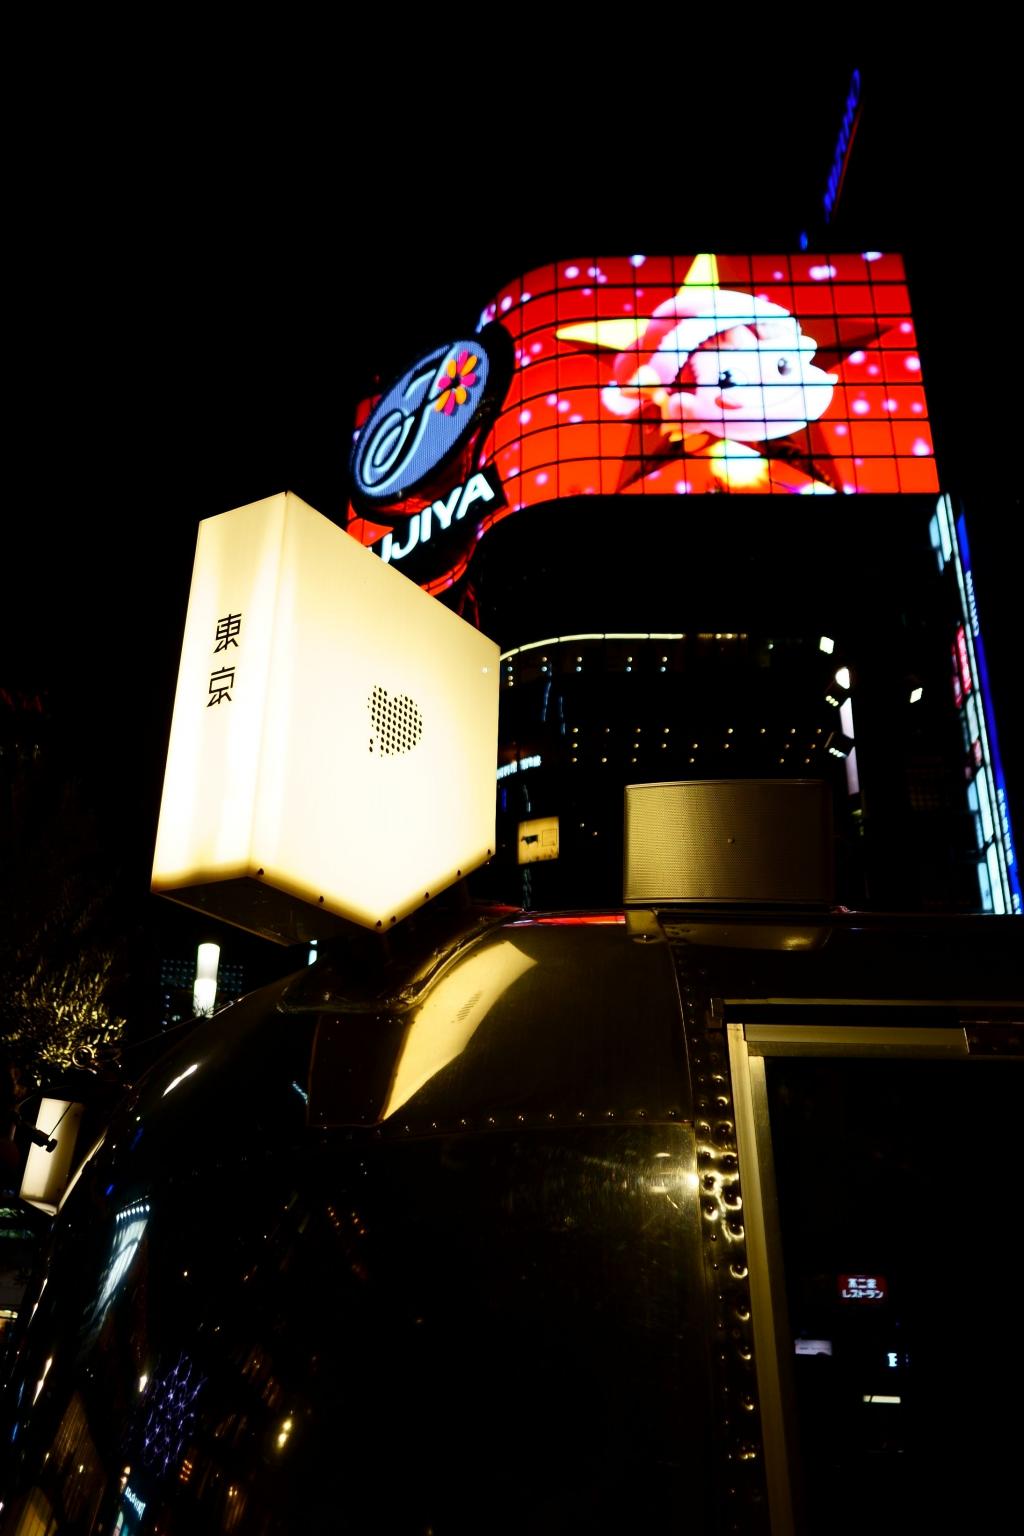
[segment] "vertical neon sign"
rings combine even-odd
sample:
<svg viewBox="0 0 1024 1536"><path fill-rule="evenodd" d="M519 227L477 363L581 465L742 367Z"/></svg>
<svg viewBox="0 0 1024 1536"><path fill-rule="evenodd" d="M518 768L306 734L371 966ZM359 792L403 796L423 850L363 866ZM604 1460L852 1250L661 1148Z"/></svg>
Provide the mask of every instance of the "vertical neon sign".
<svg viewBox="0 0 1024 1536"><path fill-rule="evenodd" d="M965 518L962 513L954 522L949 496L941 496L931 527L931 536L941 570L949 561L954 565L960 597L961 622L957 629L954 646L956 695L967 748L973 753L967 788L969 808L979 829L977 863L982 906L992 912L1021 914L1024 906L1009 811L1009 805L999 749L984 643L980 628Z"/></svg>

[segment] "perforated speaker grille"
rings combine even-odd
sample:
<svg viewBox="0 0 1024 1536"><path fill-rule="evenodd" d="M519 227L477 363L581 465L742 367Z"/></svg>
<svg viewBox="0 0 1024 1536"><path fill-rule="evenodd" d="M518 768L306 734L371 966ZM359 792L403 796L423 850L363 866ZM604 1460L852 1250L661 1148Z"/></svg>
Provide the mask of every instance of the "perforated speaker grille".
<svg viewBox="0 0 1024 1536"><path fill-rule="evenodd" d="M384 688L378 685L373 688L368 702L372 729L369 748L371 753L376 751L383 755L394 755L407 753L417 745L422 736L423 720L419 707L406 695L390 696Z"/></svg>
<svg viewBox="0 0 1024 1536"><path fill-rule="evenodd" d="M625 793L624 901L637 903L734 901L772 903L823 903L833 899L831 796L826 783L808 780L736 780L732 781L698 781L628 786Z"/></svg>

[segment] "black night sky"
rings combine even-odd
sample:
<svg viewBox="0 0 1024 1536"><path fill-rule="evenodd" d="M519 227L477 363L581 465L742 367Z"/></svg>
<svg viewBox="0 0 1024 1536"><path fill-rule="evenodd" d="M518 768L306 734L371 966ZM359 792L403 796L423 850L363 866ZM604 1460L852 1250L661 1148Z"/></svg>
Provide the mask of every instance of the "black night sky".
<svg viewBox="0 0 1024 1536"><path fill-rule="evenodd" d="M852 64L723 66L687 77L672 101L639 80L600 92L557 71L544 107L525 77L499 82L483 71L463 122L437 114L449 87L397 76L373 110L311 90L239 88L237 99L217 102L219 82L196 83L194 99L146 104L144 85L88 109L44 165L20 182L15 282L8 289L13 404L0 588L0 685L43 693L69 764L117 814L110 824L144 891L198 520L286 488L341 521L352 403L424 347L470 325L503 280L545 260L590 252L795 249L803 228L817 249L902 249L906 253L942 477L963 494L975 545L976 581L1020 839L1024 766L1018 710L1020 533L1018 258L1009 238L1017 133L1010 82L991 69L966 78L959 58L913 73L863 58L864 109L833 234L823 235L819 216ZM397 112L415 84L417 113Z"/></svg>
<svg viewBox="0 0 1024 1536"><path fill-rule="evenodd" d="M819 1530L982 1529L1008 1491L1022 1364L1011 1330L980 1330L989 1206L1004 1220L1020 1184L1007 1062L1019 1051L1010 923L913 916L721 909L651 931L602 914L588 880L613 866L589 813L569 866L591 914L492 929L460 908L465 886L380 935L348 927L307 972L307 945L280 947L149 893L158 808L199 521L288 489L343 524L354 407L429 349L468 333L504 282L547 262L644 253L786 253L903 252L941 483L965 509L1016 843L1024 853L1024 738L1020 632L1024 440L1018 53L1009 30L916 10L906 34L855 38L861 11L715 9L703 29L684 8L432 7L298 11L56 10L8 29L5 321L8 473L0 548L0 1024L1 1362L12 1374L0 1425L6 1528L185 1530L526 1529L758 1528L784 1510L789 1472L807 1477L803 1516ZM676 611L771 601L784 622L811 594L859 630L885 684L892 652L939 627L909 601L905 533L926 516L921 498L858 498L745 497L678 496L659 589ZM973 875L945 792L963 768L948 695L937 731L917 733L938 789L912 802L913 722L879 707L873 736L908 815L849 817L838 846L856 880L882 846L896 875L868 893L951 891L911 867L922 849ZM80 1103L86 1169L49 1245L43 1215L17 1197L30 1137L54 1150L64 1115ZM638 583L587 525L583 599L619 589L646 615L659 588L637 538ZM223 943L218 1002L268 987L204 1028L192 1015L196 942ZM863 104L836 219L826 228L821 207L855 65ZM760 693L822 686L797 614ZM723 638L684 618L702 697L733 698ZM390 806L397 827L432 808L422 756ZM514 866L512 837L495 845L526 906L556 887ZM508 602L530 604L550 568L530 549ZM505 819L546 814L520 776ZM573 557L581 496L550 541ZM611 667L579 679L579 700L610 694ZM31 1132L38 1089L66 1106ZM783 1353L796 1340L795 1437ZM576 788L611 795L583 756ZM704 864L718 810L693 840ZM569 583L545 578L562 617ZM743 834L734 868L757 869ZM834 31L861 51L825 51Z"/></svg>

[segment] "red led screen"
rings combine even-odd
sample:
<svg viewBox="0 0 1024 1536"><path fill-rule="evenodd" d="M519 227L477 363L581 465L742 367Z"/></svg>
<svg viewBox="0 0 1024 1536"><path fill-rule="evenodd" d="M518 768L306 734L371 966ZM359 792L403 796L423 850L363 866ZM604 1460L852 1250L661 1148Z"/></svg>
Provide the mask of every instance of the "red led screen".
<svg viewBox="0 0 1024 1536"><path fill-rule="evenodd" d="M822 495L938 491L938 480L902 259L870 251L857 255L628 257L574 260L540 268L509 284L481 316L480 328L493 323L508 333L514 362L507 388L473 448L473 462L447 463L436 482L368 517L350 507L350 532L433 590L442 591L462 574L480 537L501 518L535 504L584 495L797 494ZM451 379L442 375L433 386L452 406ZM373 402L366 402L356 430L370 419ZM457 485L473 487L463 505Z"/></svg>

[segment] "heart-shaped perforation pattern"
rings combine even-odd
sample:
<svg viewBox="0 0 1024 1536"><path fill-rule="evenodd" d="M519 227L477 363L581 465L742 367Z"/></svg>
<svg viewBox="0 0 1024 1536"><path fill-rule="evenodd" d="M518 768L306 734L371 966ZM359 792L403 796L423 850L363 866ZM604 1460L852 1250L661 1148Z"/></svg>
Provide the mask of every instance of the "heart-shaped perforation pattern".
<svg viewBox="0 0 1024 1536"><path fill-rule="evenodd" d="M423 717L416 703L406 695L391 697L384 688L376 685L368 700L372 730L369 747L371 753L376 751L383 755L399 755L411 751L421 739L423 727Z"/></svg>

